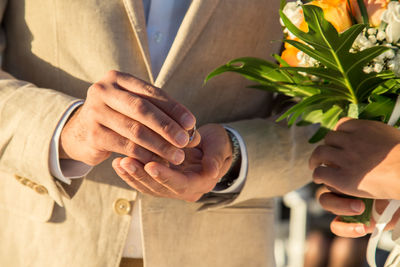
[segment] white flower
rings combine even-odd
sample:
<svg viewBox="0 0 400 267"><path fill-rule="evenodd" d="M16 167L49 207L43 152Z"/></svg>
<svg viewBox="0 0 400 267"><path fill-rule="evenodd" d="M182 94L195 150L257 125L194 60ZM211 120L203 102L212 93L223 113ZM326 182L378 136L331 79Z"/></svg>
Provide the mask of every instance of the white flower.
<svg viewBox="0 0 400 267"><path fill-rule="evenodd" d="M388 64L388 68L393 71L396 76L399 77L400 75L400 54L396 54L395 58L389 61Z"/></svg>
<svg viewBox="0 0 400 267"><path fill-rule="evenodd" d="M389 50L384 53L385 57L389 59L393 59L395 56L395 52L391 49Z"/></svg>
<svg viewBox="0 0 400 267"><path fill-rule="evenodd" d="M367 73L367 74L372 72L373 70L374 69L370 66L365 66L363 69L364 72Z"/></svg>
<svg viewBox="0 0 400 267"><path fill-rule="evenodd" d="M376 44L377 40L377 39L374 35L370 35L369 37L368 35L368 39L371 43Z"/></svg>
<svg viewBox="0 0 400 267"><path fill-rule="evenodd" d="M390 43L396 43L399 41L400 37L400 3L398 2L391 1L388 5L388 7L386 11L382 14L382 21L388 24L385 31L386 35L386 40Z"/></svg>
<svg viewBox="0 0 400 267"><path fill-rule="evenodd" d="M373 28L369 28L367 32L369 35L375 35L377 33L377 29Z"/></svg>
<svg viewBox="0 0 400 267"><path fill-rule="evenodd" d="M298 27L300 26L304 19L302 11L302 6L298 4L300 3L294 2L290 2L286 4L283 10L283 13L289 18L292 23Z"/></svg>
<svg viewBox="0 0 400 267"><path fill-rule="evenodd" d="M296 27L300 27L300 26L304 19L302 11L302 7L301 2L290 2L286 4L283 10L283 12ZM295 37L289 30L288 33L291 39ZM282 20L280 20L282 26L284 26L284 24Z"/></svg>
<svg viewBox="0 0 400 267"><path fill-rule="evenodd" d="M388 61L387 65L388 69L393 71L395 67L395 61L393 60L389 60L391 61Z"/></svg>
<svg viewBox="0 0 400 267"><path fill-rule="evenodd" d="M383 69L383 65L379 63L376 63L374 67L374 71L378 73L380 73Z"/></svg>
<svg viewBox="0 0 400 267"><path fill-rule="evenodd" d="M374 42L373 44L367 37L366 38L362 32L357 38L354 43L354 47L359 49L361 51L371 47L374 46Z"/></svg>
<svg viewBox="0 0 400 267"><path fill-rule="evenodd" d="M383 41L386 37L386 35L384 31L380 30L379 30L376 37L378 39L376 40Z"/></svg>
<svg viewBox="0 0 400 267"><path fill-rule="evenodd" d="M375 58L374 59L373 61L381 64L384 64L385 59L387 56L386 57L386 52L381 54Z"/></svg>

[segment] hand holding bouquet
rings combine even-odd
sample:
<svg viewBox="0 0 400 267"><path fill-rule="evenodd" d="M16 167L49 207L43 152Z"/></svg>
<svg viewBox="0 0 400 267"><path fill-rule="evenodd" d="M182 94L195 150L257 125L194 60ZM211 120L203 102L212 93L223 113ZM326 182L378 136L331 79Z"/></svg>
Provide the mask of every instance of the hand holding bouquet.
<svg viewBox="0 0 400 267"><path fill-rule="evenodd" d="M235 72L257 83L254 88L280 93L294 98L298 103L282 115L278 120L288 119L288 124L307 125L316 123L321 126L309 142L316 142L322 139L328 131L332 130L340 118L348 117L381 121L387 123L390 118L400 91L400 5L399 1L379 0L316 0L305 4L299 1L287 3L282 0L280 12L285 38L285 49L281 55L273 55L279 64L256 58L241 58L233 60L215 70L208 76L207 80L224 72ZM365 199L366 211L360 216L343 217L343 221L369 223L372 201ZM398 125L398 117L393 124Z"/></svg>

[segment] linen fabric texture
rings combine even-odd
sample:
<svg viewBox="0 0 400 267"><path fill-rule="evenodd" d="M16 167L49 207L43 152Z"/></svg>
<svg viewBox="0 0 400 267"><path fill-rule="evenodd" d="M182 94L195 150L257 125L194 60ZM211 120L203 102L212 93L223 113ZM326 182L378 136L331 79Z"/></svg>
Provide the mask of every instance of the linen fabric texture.
<svg viewBox="0 0 400 267"><path fill-rule="evenodd" d="M175 40L156 80L153 80L148 49L142 0L77 1L51 0L0 0L0 12L2 19L1 46L4 51L0 83L0 237L0 266L119 266L131 219L131 214L122 212L114 203L132 204L139 199L143 241L144 263L146 267L193 266L273 266L274 212L273 197L282 195L309 182L311 177L307 167L307 159L313 147L307 143L307 128L279 126L269 118L276 103L271 93L246 88L250 83L237 75L229 74L218 77L203 85L204 78L211 70L233 58L243 56L266 57L280 48L280 42L270 42L282 39L277 10L280 4L274 0L194 0L186 14ZM194 203L141 195L124 183L111 168L112 157L96 167L83 179L73 180L71 185L62 184L51 175L49 169L49 150L51 139L58 122L68 107L85 96L89 86L112 69L130 73L162 88L194 113L199 126L208 123L223 123L238 131L246 143L249 164L246 182L240 194L210 198L204 202Z"/></svg>

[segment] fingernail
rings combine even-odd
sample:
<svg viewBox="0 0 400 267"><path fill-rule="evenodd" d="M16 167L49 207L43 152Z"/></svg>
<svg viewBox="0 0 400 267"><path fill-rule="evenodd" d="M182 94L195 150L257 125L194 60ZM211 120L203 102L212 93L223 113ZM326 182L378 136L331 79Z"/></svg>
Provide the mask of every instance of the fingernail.
<svg viewBox="0 0 400 267"><path fill-rule="evenodd" d="M189 141L189 137L187 133L182 131L178 133L175 138L176 142L181 146L185 146Z"/></svg>
<svg viewBox="0 0 400 267"><path fill-rule="evenodd" d="M181 150L176 150L176 152L174 152L173 156L173 160L175 164L179 164L183 162L185 157L185 155L183 151Z"/></svg>
<svg viewBox="0 0 400 267"><path fill-rule="evenodd" d="M132 164L128 164L124 166L128 171L130 173L135 173L136 171L136 167Z"/></svg>
<svg viewBox="0 0 400 267"><path fill-rule="evenodd" d="M158 177L159 175L159 171L153 168L151 169L149 169L148 172L152 177Z"/></svg>
<svg viewBox="0 0 400 267"><path fill-rule="evenodd" d="M355 227L355 231L359 234L365 234L365 229L363 225L359 225Z"/></svg>
<svg viewBox="0 0 400 267"><path fill-rule="evenodd" d="M362 205L360 201L352 201L350 205L352 210L356 212L361 212L362 210Z"/></svg>
<svg viewBox="0 0 400 267"><path fill-rule="evenodd" d="M194 116L192 116L187 113L186 112L183 116L182 114L181 120L181 124L185 129L189 129L194 127L195 123L195 119L192 117Z"/></svg>

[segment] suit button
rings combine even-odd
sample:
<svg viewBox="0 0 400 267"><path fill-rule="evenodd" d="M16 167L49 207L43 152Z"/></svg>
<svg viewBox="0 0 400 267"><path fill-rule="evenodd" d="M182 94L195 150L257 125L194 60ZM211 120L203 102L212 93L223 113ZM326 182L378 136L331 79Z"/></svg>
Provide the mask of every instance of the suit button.
<svg viewBox="0 0 400 267"><path fill-rule="evenodd" d="M114 211L119 215L126 215L130 213L131 209L131 205L129 201L125 199L117 199L114 203Z"/></svg>
<svg viewBox="0 0 400 267"><path fill-rule="evenodd" d="M48 191L44 186L35 184L33 188L36 193L43 195L48 193Z"/></svg>
<svg viewBox="0 0 400 267"><path fill-rule="evenodd" d="M37 184L29 180L24 184L27 186L33 189Z"/></svg>
<svg viewBox="0 0 400 267"><path fill-rule="evenodd" d="M29 179L25 178L22 178L18 181L23 185L27 185L30 181L31 182Z"/></svg>

